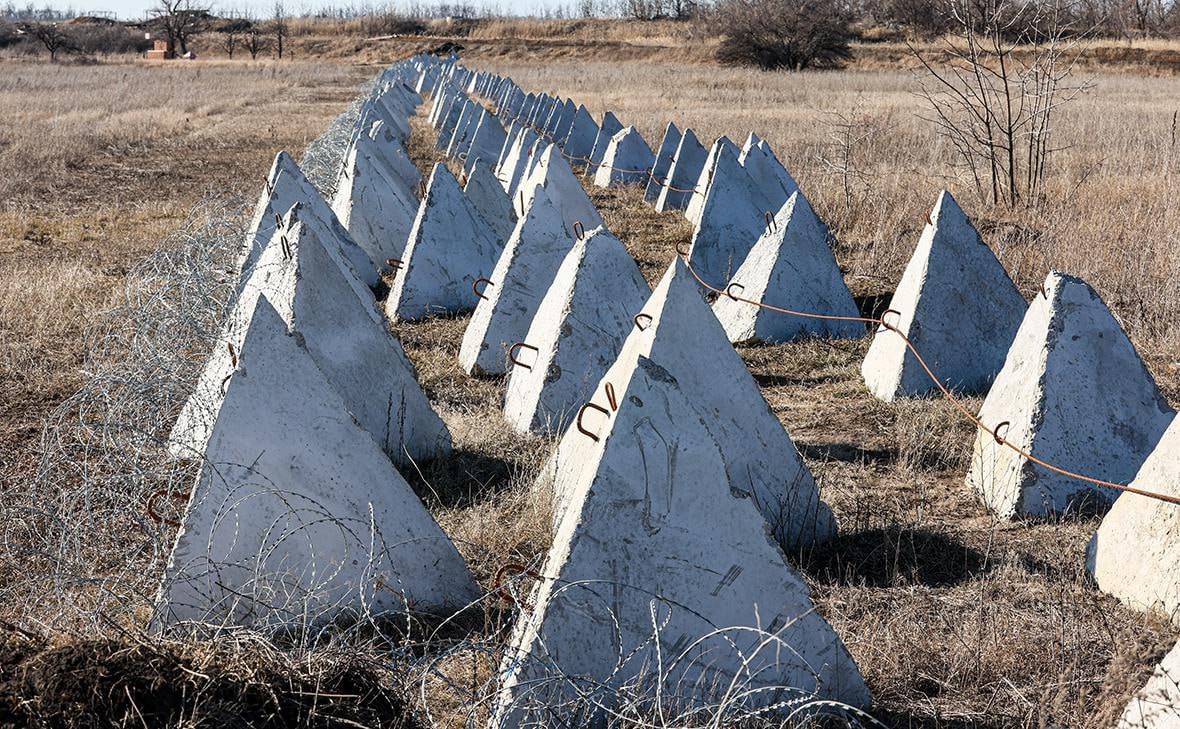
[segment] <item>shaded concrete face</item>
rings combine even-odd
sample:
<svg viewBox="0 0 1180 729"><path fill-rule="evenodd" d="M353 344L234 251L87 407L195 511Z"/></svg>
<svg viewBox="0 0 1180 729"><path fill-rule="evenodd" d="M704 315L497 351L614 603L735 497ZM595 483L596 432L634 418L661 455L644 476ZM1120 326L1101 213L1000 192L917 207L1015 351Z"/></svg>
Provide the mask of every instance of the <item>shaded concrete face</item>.
<svg viewBox="0 0 1180 729"><path fill-rule="evenodd" d="M353 146L346 159L331 207L352 237L366 253L375 269L384 272L391 271L389 260L401 258L417 209L418 202L397 173L379 157L369 151L373 146L361 143Z"/></svg>
<svg viewBox="0 0 1180 729"><path fill-rule="evenodd" d="M916 346L942 384L964 392L985 392L999 372L1028 305L990 249L985 244L951 194L943 190L888 307L901 314L890 314L890 321ZM877 398L887 401L904 396L924 395L938 389L900 336L879 326L861 369L867 386Z"/></svg>
<svg viewBox="0 0 1180 729"><path fill-rule="evenodd" d="M1130 482L1171 421L1173 414L1125 333L1095 292L1082 280L1052 272L1043 284L1047 297L1039 294L1030 305L1005 362L980 411L980 420L991 426L1008 421L1000 436L1033 456L1089 476L1117 483ZM996 442L993 436L981 430L977 435L968 480L985 504L1000 517L1060 515L1077 511L1104 511L1119 494L1116 490L1092 485L1046 470Z"/></svg>
<svg viewBox="0 0 1180 729"><path fill-rule="evenodd" d="M464 194L478 214L499 240L507 241L514 227L516 217L513 211L507 194L501 186L488 165L480 159L472 159L471 171L464 186Z"/></svg>
<svg viewBox="0 0 1180 729"><path fill-rule="evenodd" d="M768 143L751 135L750 139L739 156L739 162L761 192L772 210L777 210L800 188L785 167L774 154Z"/></svg>
<svg viewBox="0 0 1180 729"><path fill-rule="evenodd" d="M656 153L650 178L646 184L644 201L655 204L668 180L669 173L682 137L681 133L674 123L669 122L662 141Z"/></svg>
<svg viewBox="0 0 1180 729"><path fill-rule="evenodd" d="M255 310L204 454L205 460L180 527L158 598L153 627L158 631L188 620L265 629L308 624L312 629L350 610L398 613L408 604L446 614L476 598L478 589L458 552L373 440L355 424L342 401L266 299Z"/></svg>
<svg viewBox="0 0 1180 729"><path fill-rule="evenodd" d="M738 162L735 155L727 149L722 149L718 155L709 187L700 210L698 221L691 243L689 259L695 271L706 282L719 288L731 279L761 235L766 225L767 205L758 188Z"/></svg>
<svg viewBox="0 0 1180 729"><path fill-rule="evenodd" d="M603 120L599 127L598 132L590 156L591 160L586 169L586 175L592 175L596 172L597 166L602 160L613 137L624 128L612 112L608 111L603 114Z"/></svg>
<svg viewBox="0 0 1180 729"><path fill-rule="evenodd" d="M497 170L497 178L506 192L511 197L515 196L518 186L524 178L537 141L537 136L531 129L523 128L509 146L507 151Z"/></svg>
<svg viewBox="0 0 1180 729"><path fill-rule="evenodd" d="M497 118L485 110L481 114L479 122L470 143L465 151L466 156L463 160L463 169L469 176L476 159L494 160L499 158L507 140L505 131Z"/></svg>
<svg viewBox="0 0 1180 729"><path fill-rule="evenodd" d="M647 183L655 160L650 148L634 127L628 127L613 136L595 173L594 184L600 187L607 187L625 184L642 185Z"/></svg>
<svg viewBox="0 0 1180 729"><path fill-rule="evenodd" d="M584 106L579 106L575 113L569 134L566 139L563 146L565 153L571 157L571 165L578 167L584 167L588 162L600 129L588 111Z"/></svg>
<svg viewBox="0 0 1180 729"><path fill-rule="evenodd" d="M597 395L593 426L598 440L570 490L570 505L558 525L530 611L519 620L502 668L503 686L493 727L525 726L563 708L576 690L585 690L610 707L612 690L630 682L647 692L660 688L664 708L673 713L714 703L735 683L750 707L772 705L785 696L777 687L866 707L871 699L858 669L834 630L815 611L806 585L782 557L753 502L731 491L721 449L675 376L654 361L639 356L629 381L616 391L615 406Z"/></svg>
<svg viewBox="0 0 1180 729"><path fill-rule="evenodd" d="M1177 505L1126 492L1118 497L1088 545L1086 567L1101 589L1134 609L1157 613L1180 626L1180 509ZM1131 483L1132 487L1180 498L1180 418L1175 417Z"/></svg>
<svg viewBox="0 0 1180 729"><path fill-rule="evenodd" d="M536 164L520 187L519 196L524 208L530 207L537 189L543 188L552 203L560 212L567 233L572 237L577 237L576 229L579 222L582 230L589 231L605 224L599 213L556 145L550 145L540 151Z"/></svg>
<svg viewBox="0 0 1180 729"><path fill-rule="evenodd" d="M776 215L735 274L730 285L735 295L783 309L830 316L859 317L859 311L848 289L829 245L830 233L801 192L796 192ZM865 324L859 322L809 318L790 315L766 309L722 295L714 303L713 310L731 342L761 342L778 343L809 335L818 336L856 338L866 334Z"/></svg>
<svg viewBox="0 0 1180 729"><path fill-rule="evenodd" d="M685 210L692 196L692 192L703 170L708 154L691 129L686 129L682 135L667 175L668 183L661 188L655 206L657 212L664 212L670 210Z"/></svg>
<svg viewBox="0 0 1180 729"><path fill-rule="evenodd" d="M697 177L690 186L692 191L685 209L685 217L695 227L699 226L701 212L718 163L722 156L726 153L736 158L741 151L726 137L722 136L716 140L709 150L704 162Z"/></svg>
<svg viewBox="0 0 1180 729"><path fill-rule="evenodd" d="M598 228L573 245L562 262L523 339L532 349L518 353L523 365L511 366L504 407L505 418L516 432L559 432L568 426L576 411L589 396L618 353L632 318L650 292L635 262L620 242L604 228Z"/></svg>
<svg viewBox="0 0 1180 729"><path fill-rule="evenodd" d="M1155 669L1146 683L1132 698L1126 707L1117 724L1115 729L1177 729L1180 725L1180 643L1169 652Z"/></svg>

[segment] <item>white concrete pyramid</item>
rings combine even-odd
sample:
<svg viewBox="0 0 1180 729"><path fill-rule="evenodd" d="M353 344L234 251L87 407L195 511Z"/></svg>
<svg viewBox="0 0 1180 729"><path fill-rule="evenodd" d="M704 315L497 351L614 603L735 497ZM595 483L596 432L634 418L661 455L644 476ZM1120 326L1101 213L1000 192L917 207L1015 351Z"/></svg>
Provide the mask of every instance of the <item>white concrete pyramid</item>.
<svg viewBox="0 0 1180 729"><path fill-rule="evenodd" d="M1131 493L1123 493L1115 502L1088 545L1087 568L1100 588L1135 609L1160 613L1180 626L1180 505ZM1174 418L1130 485L1134 488L1180 499L1180 418Z"/></svg>
<svg viewBox="0 0 1180 729"><path fill-rule="evenodd" d="M1178 643L1157 666L1148 681L1131 699L1117 723L1116 729L1177 729L1180 725L1180 643Z"/></svg>
<svg viewBox="0 0 1180 729"><path fill-rule="evenodd" d="M612 112L606 111L603 116L603 120L599 128L590 156L590 163L586 168L586 174L591 176L595 174L597 166L602 160L613 137L624 128Z"/></svg>
<svg viewBox="0 0 1180 729"><path fill-rule="evenodd" d="M682 136L681 132L674 123L669 122L659 148L656 153L652 169L652 173L646 184L644 201L655 204L664 187Z"/></svg>
<svg viewBox="0 0 1180 729"><path fill-rule="evenodd" d="M537 189L543 188L554 206L559 209L567 232L572 237L577 237L576 224L580 222L585 232L604 224L599 213L556 145L550 145L540 152L536 163L521 186L524 210L530 208Z"/></svg>
<svg viewBox="0 0 1180 729"><path fill-rule="evenodd" d="M801 192L796 192L781 209L754 246L734 276L731 284L735 295L781 308L802 312L835 316L858 317L859 311L848 289L829 245L830 233ZM731 341L736 343L753 341L777 343L808 335L847 338L856 338L865 335L865 326L862 322L818 319L789 315L758 307L722 294L714 303L713 310Z"/></svg>
<svg viewBox="0 0 1180 729"><path fill-rule="evenodd" d="M708 154L691 129L686 129L683 133L674 155L674 159L666 175L668 181L661 188L655 204L656 211L682 210L686 208L692 196L692 191L698 180L704 167Z"/></svg>
<svg viewBox="0 0 1180 729"><path fill-rule="evenodd" d="M518 209L525 209L527 205L524 200L525 190L525 185L544 157L546 151L553 145L543 138L538 138L527 152L525 158L525 162L521 177L517 182L515 189L508 191L515 207L519 205Z"/></svg>
<svg viewBox="0 0 1180 729"><path fill-rule="evenodd" d="M605 398L595 397L604 412L594 412L597 441L571 483L569 507L560 521L529 610L518 622L501 669L503 688L492 726L593 725L604 718L590 707L600 702L610 712L613 691L627 685L650 696L660 691L660 709L670 715L720 703L726 695L750 709L809 696L865 707L872 701L859 670L836 632L815 610L807 585L785 560L752 501L733 492L722 451L692 403L696 394L657 362L639 356L630 380L617 390L616 409ZM579 691L589 693L588 706L571 706ZM563 712L581 710L577 718Z"/></svg>
<svg viewBox="0 0 1180 729"><path fill-rule="evenodd" d="M644 185L649 179L651 170L655 162L655 158L650 148L634 127L627 127L616 134L611 140L595 172L594 180L595 186L608 187L626 184Z"/></svg>
<svg viewBox="0 0 1180 729"><path fill-rule="evenodd" d="M1038 295L1030 305L1003 366L980 410L979 419L990 427L1007 421L999 436L1033 456L1081 474L1121 484L1133 478L1166 429L1174 414L1122 329L1093 289L1082 280L1054 272L1044 281L1045 296ZM968 481L987 506L1001 517L1054 515L1082 509L1103 511L1118 495L1117 490L1092 485L1044 469L997 442L989 432L977 433Z"/></svg>
<svg viewBox="0 0 1180 729"><path fill-rule="evenodd" d="M907 336L943 384L962 391L985 391L999 372L1028 304L950 193L943 190L888 306L901 315L888 314L888 322ZM861 369L871 393L888 402L900 396L921 395L937 390L924 369L898 334L879 326Z"/></svg>
<svg viewBox="0 0 1180 729"><path fill-rule="evenodd" d="M294 207L264 253L224 325L218 345L213 348L199 378L172 431L170 450L176 457L193 458L202 453L224 394L224 386L237 368L237 359L260 296L266 296L279 310L289 327L304 339L305 346L360 425L399 463L428 460L450 453L451 441L447 428L433 410L398 340L388 331L370 292L341 270L342 260L327 241L330 231L300 206Z"/></svg>
<svg viewBox="0 0 1180 729"><path fill-rule="evenodd" d="M393 320L416 320L439 314L458 313L473 310L475 302L471 286L477 279L489 275L503 248L503 242L481 218L444 164L436 163L408 240L401 270L397 274L386 302L386 314Z"/></svg>
<svg viewBox="0 0 1180 729"><path fill-rule="evenodd" d="M507 151L496 172L497 178L508 195L512 197L524 176L533 152L534 147L538 141L536 134L530 128L522 127L519 133L509 146Z"/></svg>
<svg viewBox="0 0 1180 729"><path fill-rule="evenodd" d="M454 138L458 135L461 128L465 127L470 120L475 105L466 98L460 97L449 109L439 130L439 134L436 143L436 148L441 151L447 152Z"/></svg>
<svg viewBox="0 0 1180 729"><path fill-rule="evenodd" d="M321 625L348 611L403 614L408 607L447 615L475 600L479 591L461 556L372 438L355 423L342 401L296 335L290 335L281 317L264 297L255 309L204 453L204 460L183 518L158 597L154 627L161 629L188 621L259 627Z"/></svg>
<svg viewBox="0 0 1180 729"><path fill-rule="evenodd" d="M727 137L723 136L716 140L710 149L701 168L697 178L691 186L693 190L684 209L686 219L695 227L699 226L701 212L718 163L725 152L731 155L736 159L741 152Z"/></svg>
<svg viewBox="0 0 1180 729"><path fill-rule="evenodd" d="M471 169L464 186L464 193L481 218L493 231L498 239L506 241L514 228L515 218L508 195L494 175L489 166L479 159L473 159Z"/></svg>
<svg viewBox="0 0 1180 729"><path fill-rule="evenodd" d="M459 354L460 364L466 373L494 375L507 373L506 348L526 338L531 323L558 270L575 241L565 230L560 211L551 202L542 187L538 187L528 209L509 237L507 244L483 290L483 294L466 329Z"/></svg>
<svg viewBox="0 0 1180 729"><path fill-rule="evenodd" d="M421 174L411 159L406 149L383 124L379 126L375 123L368 128L367 134L359 134L355 143L364 146L367 152L374 154L384 162L407 192L413 194L421 181Z"/></svg>
<svg viewBox="0 0 1180 729"><path fill-rule="evenodd" d="M757 384L701 296L695 280L681 259L676 258L638 315L616 361L602 378L593 396L596 401L605 401L608 382L616 393L625 389L640 355L662 361L695 403L723 452L732 488L754 500L780 544L790 548L824 542L836 534L836 522L831 510L820 498L815 481L789 435L762 396ZM569 502L568 469L587 460L583 450L589 441L573 427L565 433L535 485L538 494L552 489L555 515L560 517Z"/></svg>
<svg viewBox="0 0 1180 729"><path fill-rule="evenodd" d="M689 259L695 271L705 282L717 287L731 279L767 226L768 204L758 187L744 170L731 150L723 148L719 154L692 239Z"/></svg>
<svg viewBox="0 0 1180 729"><path fill-rule="evenodd" d="M739 157L739 162L754 181L770 204L775 211L800 188L786 169L774 154L767 142L751 134Z"/></svg>
<svg viewBox="0 0 1180 729"><path fill-rule="evenodd" d="M565 153L569 155L571 164L578 167L584 167L588 162L598 135L598 126L588 111L585 106L579 106L576 111L571 126L570 132L564 142L563 148Z"/></svg>
<svg viewBox="0 0 1180 729"><path fill-rule="evenodd" d="M512 151L514 145L525 128L522 124L516 121L512 121L507 131L506 141L498 157L491 166L498 180L501 168L503 167L508 156Z"/></svg>
<svg viewBox="0 0 1180 729"><path fill-rule="evenodd" d="M542 300L523 340L533 350L516 353L524 365L514 365L510 369L504 408L505 418L516 432L558 432L566 428L583 402L593 393L595 386L614 360L631 326L632 318L649 294L649 290L634 260L619 241L603 226L590 232L570 249Z"/></svg>
<svg viewBox="0 0 1180 729"><path fill-rule="evenodd" d="M463 171L470 174L475 160L480 159L494 161L498 159L506 142L506 132L498 119L490 112L484 109L481 113L470 143L464 151L466 155L463 164Z"/></svg>
<svg viewBox="0 0 1180 729"><path fill-rule="evenodd" d="M567 99L560 114L557 118L552 131L553 138L563 146L570 132L577 110L577 108L571 99Z"/></svg>
<svg viewBox="0 0 1180 729"><path fill-rule="evenodd" d="M254 266L279 225L278 221L296 204L301 204L333 229L333 241L349 264L348 268L357 279L371 288L379 283L377 271L367 253L353 240L319 192L305 176L287 152L279 152L275 158L265 186L255 207L254 215L246 236L245 245L237 263L238 279L237 289L239 293L251 274Z"/></svg>

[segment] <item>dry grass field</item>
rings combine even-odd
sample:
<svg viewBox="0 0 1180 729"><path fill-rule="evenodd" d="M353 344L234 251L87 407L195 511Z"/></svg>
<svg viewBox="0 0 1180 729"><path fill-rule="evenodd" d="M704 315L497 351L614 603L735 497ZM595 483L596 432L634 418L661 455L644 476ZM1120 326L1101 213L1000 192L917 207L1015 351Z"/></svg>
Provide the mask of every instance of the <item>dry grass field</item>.
<svg viewBox="0 0 1180 729"><path fill-rule="evenodd" d="M842 536L815 552L790 555L813 589L819 611L837 628L870 682L878 718L893 727L1107 727L1179 634L1167 622L1125 610L1086 581L1081 554L1098 520L1080 517L1057 523L996 523L962 484L973 432L945 402L934 399L884 405L867 395L858 373L868 340L741 348L741 354L804 455L840 521ZM1060 139L1069 146L1054 159L1046 202L1039 210L1014 213L980 204L925 121L910 72L886 69L788 75L722 69L697 62L611 63L599 49L580 59L576 46L533 63L526 47L513 59L474 44L467 65L511 74L524 88L568 94L597 114L608 108L656 145L667 121L694 128L702 138L725 133L739 143L752 130L770 141L839 238L838 257L853 291L869 306L893 289L940 187L954 192L1029 297L1051 267L1082 275L1095 285L1123 322L1174 406L1180 404L1180 276L1174 112L1180 105L1180 88L1174 80L1122 73L1097 74L1093 91L1060 116ZM28 477L37 460L40 425L46 413L80 384L86 326L118 302L124 273L205 195L253 197L275 150L302 150L376 69L329 63L146 65L134 62L58 67L0 60L0 497ZM503 562L538 560L548 547L548 510L526 490L551 441L513 436L497 421L503 382L465 378L455 360L466 317L396 326L429 394L455 432L456 457L410 476L486 586ZM632 249L649 281L657 277L690 231L678 215L655 215L635 190L591 192L613 232ZM858 134L847 182L832 166L838 116L853 117ZM419 120L411 151L423 168L437 157ZM456 709L444 692L426 692L435 715ZM503 616L495 615L481 637L492 643L502 638Z"/></svg>

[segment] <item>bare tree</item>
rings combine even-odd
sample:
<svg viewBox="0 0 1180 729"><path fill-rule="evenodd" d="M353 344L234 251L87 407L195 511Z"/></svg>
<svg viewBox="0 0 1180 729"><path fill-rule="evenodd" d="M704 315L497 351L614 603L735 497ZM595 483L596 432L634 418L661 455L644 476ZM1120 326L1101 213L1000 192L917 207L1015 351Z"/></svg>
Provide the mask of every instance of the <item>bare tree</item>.
<svg viewBox="0 0 1180 729"><path fill-rule="evenodd" d="M27 26L27 31L50 53L51 61L56 61L57 53L71 51L75 47L72 36L66 28L55 22L37 22Z"/></svg>
<svg viewBox="0 0 1180 729"><path fill-rule="evenodd" d="M843 212L842 221L845 226L852 225L870 188L874 176L863 163L865 152L872 144L889 126L889 120L865 112L863 100L859 98L849 111L828 111L829 122L828 141L819 155L819 161L828 172L839 179L843 198Z"/></svg>
<svg viewBox="0 0 1180 729"><path fill-rule="evenodd" d="M971 176L981 197L1011 205L1036 203L1053 152L1056 111L1089 88L1089 82L1070 82L1078 56L1078 40L1086 34L1075 33L1057 5L1034 5L1021 0L945 0L953 31L945 38L937 54L924 53L910 44L910 51L925 70L920 92L932 111L930 119L952 146Z"/></svg>
<svg viewBox="0 0 1180 729"><path fill-rule="evenodd" d="M252 25L245 33L243 37L243 46L250 55L252 60L256 60L258 55L269 47L269 41L267 37L257 25Z"/></svg>
<svg viewBox="0 0 1180 729"><path fill-rule="evenodd" d="M723 0L717 9L715 20L722 38L716 54L719 61L726 64L754 65L764 69L802 70L808 68L830 68L842 66L851 56L850 42L852 35L850 28L851 16L841 0Z"/></svg>
<svg viewBox="0 0 1180 729"><path fill-rule="evenodd" d="M281 60L284 54L285 41L289 34L289 22L282 2L276 2L274 6L274 14L271 23L271 32L273 34L277 58Z"/></svg>
<svg viewBox="0 0 1180 729"><path fill-rule="evenodd" d="M184 54L188 52L188 43L197 35L209 29L212 19L208 7L200 5L194 0L157 0L157 6L150 11L151 16L161 27L168 43L170 54Z"/></svg>
<svg viewBox="0 0 1180 729"><path fill-rule="evenodd" d="M232 59L237 48L242 43L244 34L248 31L251 26L250 22L240 19L230 18L218 29L218 33L221 35L220 42L221 47L230 59Z"/></svg>

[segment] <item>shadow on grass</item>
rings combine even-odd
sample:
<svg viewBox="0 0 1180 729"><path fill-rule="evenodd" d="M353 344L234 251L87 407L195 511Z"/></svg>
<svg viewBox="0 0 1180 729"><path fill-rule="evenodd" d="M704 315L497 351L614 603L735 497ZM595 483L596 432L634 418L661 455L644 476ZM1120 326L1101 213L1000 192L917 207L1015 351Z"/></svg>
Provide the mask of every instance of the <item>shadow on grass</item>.
<svg viewBox="0 0 1180 729"><path fill-rule="evenodd" d="M796 442L797 446L802 454L810 461L838 461L852 464L865 465L888 466L896 462L898 455L898 448L871 449L848 443L821 443L807 444Z"/></svg>
<svg viewBox="0 0 1180 729"><path fill-rule="evenodd" d="M450 456L421 464L417 470L412 466L400 468L402 473L418 495L429 506L435 508L465 508L507 489L518 471L518 465L511 461L484 453L456 447Z"/></svg>
<svg viewBox="0 0 1180 729"><path fill-rule="evenodd" d="M932 530L889 527L840 534L829 543L816 547L808 554L802 555L801 568L815 579L826 584L848 586L890 587L904 585L918 585L934 587L951 586L978 576L990 569L983 554L961 542L952 535Z"/></svg>

